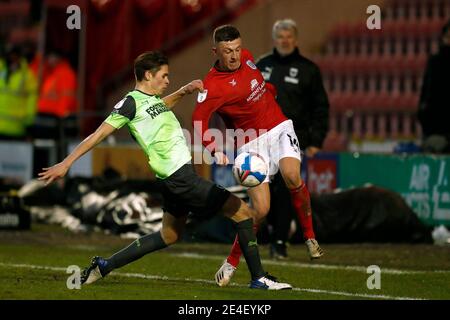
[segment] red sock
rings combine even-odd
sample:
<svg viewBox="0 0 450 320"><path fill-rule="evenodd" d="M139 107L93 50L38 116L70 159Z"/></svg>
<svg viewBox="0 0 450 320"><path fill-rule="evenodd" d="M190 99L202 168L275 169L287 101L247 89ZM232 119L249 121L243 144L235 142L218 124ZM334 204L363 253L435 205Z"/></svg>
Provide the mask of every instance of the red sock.
<svg viewBox="0 0 450 320"><path fill-rule="evenodd" d="M236 235L235 240L232 247L230 254L227 258L227 262L236 267L238 266L242 252L239 243L238 239L238 235ZM253 228L253 229L256 235L258 229L258 225L254 225Z"/></svg>
<svg viewBox="0 0 450 320"><path fill-rule="evenodd" d="M303 232L303 236L305 240L313 238L314 240L315 236L313 229L312 214L310 199L310 195L305 183L303 181L299 188L290 190L292 202L298 217Z"/></svg>

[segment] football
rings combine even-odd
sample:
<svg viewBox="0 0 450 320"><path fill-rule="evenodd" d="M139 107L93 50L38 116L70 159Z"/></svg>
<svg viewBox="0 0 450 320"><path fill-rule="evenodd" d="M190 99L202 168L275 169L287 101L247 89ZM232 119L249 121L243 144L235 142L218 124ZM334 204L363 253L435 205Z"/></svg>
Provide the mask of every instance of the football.
<svg viewBox="0 0 450 320"><path fill-rule="evenodd" d="M262 183L266 177L268 173L268 165L260 155L256 153L252 152L243 152L237 156L234 162L233 169L233 174L237 182L241 185L248 187L254 187Z"/></svg>

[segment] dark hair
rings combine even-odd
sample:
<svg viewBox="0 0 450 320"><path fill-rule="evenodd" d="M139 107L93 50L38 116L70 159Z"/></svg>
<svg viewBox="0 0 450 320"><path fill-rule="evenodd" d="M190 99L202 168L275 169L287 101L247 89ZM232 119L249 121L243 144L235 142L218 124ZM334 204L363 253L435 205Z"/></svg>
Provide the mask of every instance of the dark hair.
<svg viewBox="0 0 450 320"><path fill-rule="evenodd" d="M213 39L214 43L218 43L224 41L232 41L241 37L239 32L238 29L233 26L229 25L224 25L217 27L214 31L213 35Z"/></svg>
<svg viewBox="0 0 450 320"><path fill-rule="evenodd" d="M160 69L161 65L168 65L168 58L162 53L158 51L148 51L150 52L145 52L141 54L135 59L134 64L134 70L135 76L137 81L143 81L144 77L146 71L150 71L152 75L156 74Z"/></svg>

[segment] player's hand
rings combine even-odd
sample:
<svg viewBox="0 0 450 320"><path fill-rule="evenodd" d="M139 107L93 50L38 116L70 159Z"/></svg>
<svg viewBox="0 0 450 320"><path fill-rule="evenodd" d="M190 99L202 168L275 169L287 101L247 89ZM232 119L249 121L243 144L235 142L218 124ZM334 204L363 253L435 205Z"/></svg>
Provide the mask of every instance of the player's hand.
<svg viewBox="0 0 450 320"><path fill-rule="evenodd" d="M45 185L48 185L54 181L60 178L64 177L69 169L69 166L66 165L62 162L48 168L43 168L42 172L37 175L39 176L38 180L46 182L45 183Z"/></svg>
<svg viewBox="0 0 450 320"><path fill-rule="evenodd" d="M229 160L227 156L223 152L219 151L218 151L214 153L214 156L218 165L227 165L229 164Z"/></svg>
<svg viewBox="0 0 450 320"><path fill-rule="evenodd" d="M306 148L306 152L305 152L307 157L314 157L317 153L321 151L321 149L313 146L311 146Z"/></svg>
<svg viewBox="0 0 450 320"><path fill-rule="evenodd" d="M192 81L183 87L184 93L185 94L191 94L194 92L198 90L198 91L203 92L204 89L202 80L198 80L198 79Z"/></svg>

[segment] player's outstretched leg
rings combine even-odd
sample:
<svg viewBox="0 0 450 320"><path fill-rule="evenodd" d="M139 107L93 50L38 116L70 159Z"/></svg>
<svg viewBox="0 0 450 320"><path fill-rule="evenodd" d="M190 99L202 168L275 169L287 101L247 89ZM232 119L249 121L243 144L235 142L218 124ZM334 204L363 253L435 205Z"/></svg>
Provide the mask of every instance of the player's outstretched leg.
<svg viewBox="0 0 450 320"><path fill-rule="evenodd" d="M164 248L176 242L183 230L186 220L185 216L177 218L166 212L163 214L163 224L162 229L158 232L146 235L132 242L130 245L116 253L107 259L97 256L93 258L90 265L83 270L81 277L81 284L90 284L108 275L113 270L119 268L136 260L147 254Z"/></svg>
<svg viewBox="0 0 450 320"><path fill-rule="evenodd" d="M161 232L156 232L144 236L132 242L130 245L116 253L107 259L97 256L93 258L90 265L82 271L81 280L81 284L90 284L106 276L113 270L121 267L134 261L151 252L167 247L167 245L164 241L161 235Z"/></svg>
<svg viewBox="0 0 450 320"><path fill-rule="evenodd" d="M253 218L256 214L254 210L249 207L246 203L231 194L222 209L222 213L234 221L242 253L244 256L251 275L251 281L249 287L257 289L274 290L292 289L292 286L286 283L281 283L264 271L261 262L255 233L253 231Z"/></svg>

